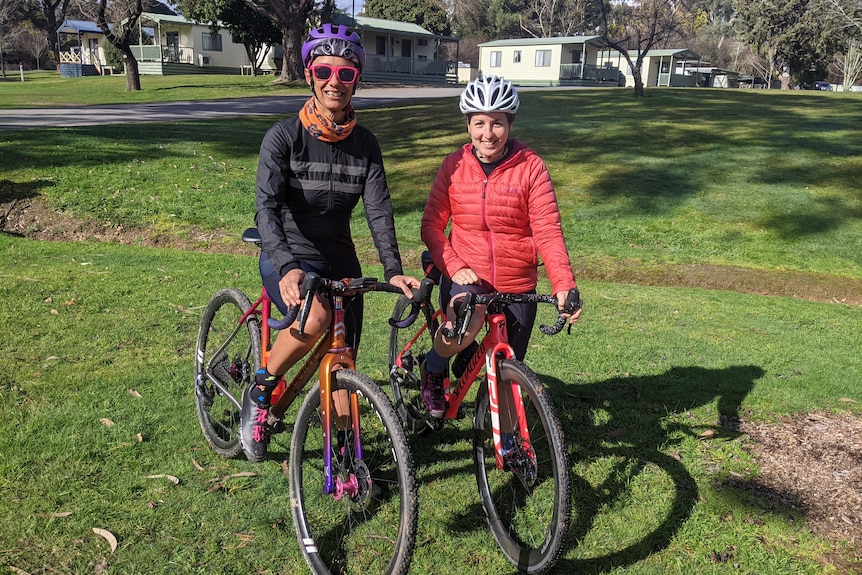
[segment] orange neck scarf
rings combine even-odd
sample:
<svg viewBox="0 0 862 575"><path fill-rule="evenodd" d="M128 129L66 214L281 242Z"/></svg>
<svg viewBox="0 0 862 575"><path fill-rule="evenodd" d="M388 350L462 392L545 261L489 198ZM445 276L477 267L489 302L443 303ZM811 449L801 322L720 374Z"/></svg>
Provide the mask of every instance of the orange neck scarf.
<svg viewBox="0 0 862 575"><path fill-rule="evenodd" d="M352 132L356 124L355 110L351 104L346 109L346 116L344 124L338 124L325 117L318 111L315 98L311 97L303 106L299 112L299 118L306 132L316 139L330 143L340 141L348 137Z"/></svg>

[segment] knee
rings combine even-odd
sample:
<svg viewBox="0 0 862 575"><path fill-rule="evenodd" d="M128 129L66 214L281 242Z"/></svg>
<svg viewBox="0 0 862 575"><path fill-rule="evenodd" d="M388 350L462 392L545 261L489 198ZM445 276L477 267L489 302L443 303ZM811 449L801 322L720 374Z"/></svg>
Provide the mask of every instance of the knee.
<svg viewBox="0 0 862 575"><path fill-rule="evenodd" d="M316 338L320 336L329 327L331 319L331 312L321 306L313 306L306 321L304 328L304 333L308 336Z"/></svg>

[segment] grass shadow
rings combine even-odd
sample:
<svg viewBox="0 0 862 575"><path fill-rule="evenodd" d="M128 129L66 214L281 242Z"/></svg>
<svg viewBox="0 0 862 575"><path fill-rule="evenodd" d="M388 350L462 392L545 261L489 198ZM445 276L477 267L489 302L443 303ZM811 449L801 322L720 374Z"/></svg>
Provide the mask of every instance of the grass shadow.
<svg viewBox="0 0 862 575"><path fill-rule="evenodd" d="M570 551L591 532L600 513L629 498L633 480L648 468L658 468L672 483L674 491L663 517L642 537L606 554L585 559L564 559L554 568L553 573L602 573L640 561L668 546L691 515L699 497L698 485L683 463L671 453L685 436L698 436L702 431L696 426L676 425L668 429L663 420L671 413L681 414L690 409L716 402L722 424L718 435L730 438L738 436L739 407L755 383L765 373L761 368L749 365L717 369L693 367L676 367L656 376L616 378L590 384L573 386L546 375L539 376L552 393L569 443L573 464L591 463L601 460L614 461L613 466L603 481L595 485L582 476L573 475L573 518L570 530ZM599 420L594 416L597 409L605 415Z"/></svg>

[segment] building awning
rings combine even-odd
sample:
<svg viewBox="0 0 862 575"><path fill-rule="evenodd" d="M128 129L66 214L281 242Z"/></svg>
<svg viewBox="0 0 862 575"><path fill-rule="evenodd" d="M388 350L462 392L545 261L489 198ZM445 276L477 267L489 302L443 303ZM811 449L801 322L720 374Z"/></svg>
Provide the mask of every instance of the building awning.
<svg viewBox="0 0 862 575"><path fill-rule="evenodd" d="M352 29L359 31L359 30L411 36L430 39L434 39L455 42L460 40L455 37L435 34L423 28L417 24L398 21L360 16L350 17L352 16L342 14L333 16L333 23L347 26Z"/></svg>
<svg viewBox="0 0 862 575"><path fill-rule="evenodd" d="M57 33L67 33L74 34L91 33L102 34L102 31L97 24L91 21L79 20L65 20L62 25L58 28Z"/></svg>

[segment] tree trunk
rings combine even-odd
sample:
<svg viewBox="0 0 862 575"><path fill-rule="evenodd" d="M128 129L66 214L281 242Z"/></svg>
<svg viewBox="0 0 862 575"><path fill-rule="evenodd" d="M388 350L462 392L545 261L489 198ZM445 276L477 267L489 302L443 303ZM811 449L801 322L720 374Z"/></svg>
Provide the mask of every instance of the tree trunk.
<svg viewBox="0 0 862 575"><path fill-rule="evenodd" d="M126 81L126 86L125 91L129 92L141 90L140 76L138 63L128 44L119 48L123 55L123 61L125 69Z"/></svg>
<svg viewBox="0 0 862 575"><path fill-rule="evenodd" d="M644 85L641 74L641 66L633 66L632 69L632 73L635 85L633 95L636 98L640 98L644 97Z"/></svg>
<svg viewBox="0 0 862 575"><path fill-rule="evenodd" d="M282 82L286 82L294 80L300 80L304 78L303 65L301 55L301 46L304 39L302 34L303 30L303 25L297 21L283 27L283 37L282 46L285 48L283 53L281 74L278 81Z"/></svg>

